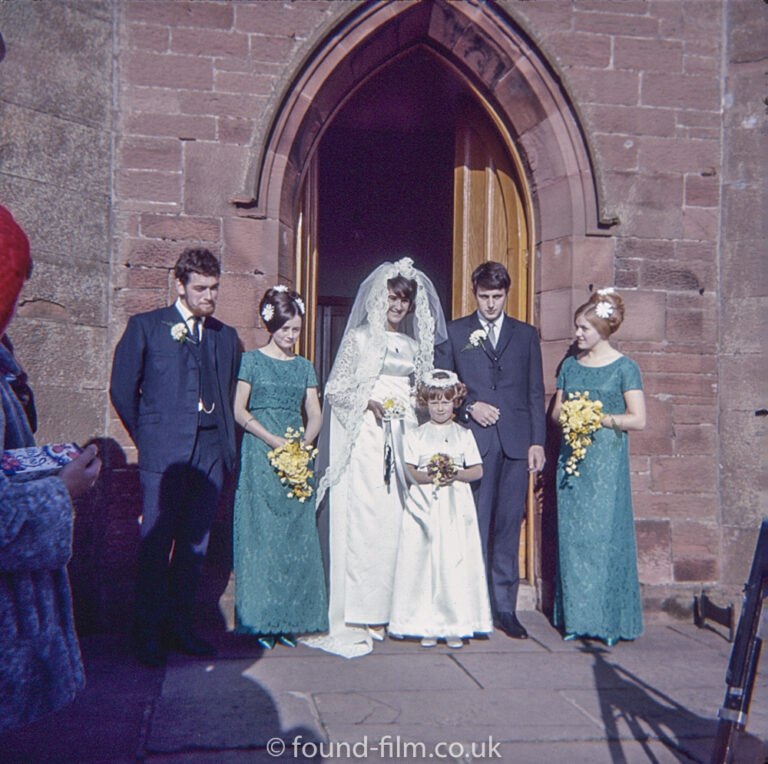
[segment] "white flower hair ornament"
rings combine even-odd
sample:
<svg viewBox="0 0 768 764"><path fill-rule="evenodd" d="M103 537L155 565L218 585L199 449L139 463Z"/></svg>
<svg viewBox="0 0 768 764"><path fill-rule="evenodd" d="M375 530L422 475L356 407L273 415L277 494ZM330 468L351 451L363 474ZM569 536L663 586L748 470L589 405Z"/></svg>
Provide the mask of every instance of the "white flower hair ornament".
<svg viewBox="0 0 768 764"><path fill-rule="evenodd" d="M439 369L435 369L424 374L422 381L424 385L433 388L446 388L451 387L459 383L459 379L455 372ZM435 376L439 373L440 377Z"/></svg>
<svg viewBox="0 0 768 764"><path fill-rule="evenodd" d="M285 285L281 284L277 284L272 287L272 291L277 292L287 292L289 288Z"/></svg>
<svg viewBox="0 0 768 764"><path fill-rule="evenodd" d="M394 263L393 266L391 279L399 274L408 279L414 279L416 275L412 258L408 257L404 257Z"/></svg>
<svg viewBox="0 0 768 764"><path fill-rule="evenodd" d="M295 303L300 315L305 316L305 306L303 301L301 297L295 297L293 301Z"/></svg>
<svg viewBox="0 0 768 764"><path fill-rule="evenodd" d="M597 294L600 296L604 296L608 295L616 293L615 292L615 288L613 287L605 287L597 290Z"/></svg>
<svg viewBox="0 0 768 764"><path fill-rule="evenodd" d="M614 308L609 301L602 301L596 304L596 313L598 317L602 319L606 319L610 317L614 312Z"/></svg>
<svg viewBox="0 0 768 764"><path fill-rule="evenodd" d="M261 314L262 318L265 322L269 322L274 316L275 311L273 304L267 303L262 307Z"/></svg>

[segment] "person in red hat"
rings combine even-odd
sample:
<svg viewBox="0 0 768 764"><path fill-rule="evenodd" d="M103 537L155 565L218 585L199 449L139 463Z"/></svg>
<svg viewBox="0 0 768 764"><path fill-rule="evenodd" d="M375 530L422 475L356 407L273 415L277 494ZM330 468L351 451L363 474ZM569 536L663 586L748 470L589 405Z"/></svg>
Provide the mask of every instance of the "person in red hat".
<svg viewBox="0 0 768 764"><path fill-rule="evenodd" d="M90 446L56 476L15 483L0 470L0 623L4 624L0 670L0 732L26 724L69 703L84 685L84 673L72 614L71 595L66 565L71 555L73 522L72 498L88 490L96 480L101 466L95 447ZM6 208L0 206L0 337L10 323L22 285L32 271L27 237ZM13 370L19 367L5 345L0 345L0 366L5 370L0 376L0 440L4 450L33 446L34 442L25 411L12 386Z"/></svg>
<svg viewBox="0 0 768 764"><path fill-rule="evenodd" d="M24 281L30 277L32 268L27 237L15 221L8 210L0 205L0 241L2 245L0 252L0 306L0 323L4 328L9 323ZM4 376L10 384L16 396L23 405L29 427L33 433L36 429L37 423L33 394L27 383L27 376L15 359L12 342L2 328L0 335L0 375ZM6 422L6 440L12 440L11 423Z"/></svg>

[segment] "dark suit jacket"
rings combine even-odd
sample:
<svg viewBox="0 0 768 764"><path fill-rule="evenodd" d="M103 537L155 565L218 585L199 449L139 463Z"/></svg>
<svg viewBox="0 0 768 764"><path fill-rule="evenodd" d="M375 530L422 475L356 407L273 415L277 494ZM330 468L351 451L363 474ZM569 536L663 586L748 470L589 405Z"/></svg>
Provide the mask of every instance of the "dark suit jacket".
<svg viewBox="0 0 768 764"><path fill-rule="evenodd" d="M187 343L174 340L170 333L171 326L184 320L174 306L132 316L115 350L110 387L110 396L115 409L138 449L140 468L163 473L170 465L188 461L192 454L196 438L201 379L199 360ZM212 317L207 317L200 352L206 353L215 377L214 415L219 432L226 468L231 471L235 465L235 437L233 403L239 360L239 345L236 331Z"/></svg>
<svg viewBox="0 0 768 764"><path fill-rule="evenodd" d="M495 349L486 340L481 347L466 348L471 332L482 328L477 312L448 323L448 340L435 349L435 367L455 371L468 390L468 395L459 412L460 420L468 424L476 438L481 454L487 453L496 428L505 454L508 458L526 459L529 445L544 445L546 428L541 354L537 331L530 325L505 315L500 336ZM495 427L483 428L465 413L466 405L480 401L496 406L501 412L499 421Z"/></svg>

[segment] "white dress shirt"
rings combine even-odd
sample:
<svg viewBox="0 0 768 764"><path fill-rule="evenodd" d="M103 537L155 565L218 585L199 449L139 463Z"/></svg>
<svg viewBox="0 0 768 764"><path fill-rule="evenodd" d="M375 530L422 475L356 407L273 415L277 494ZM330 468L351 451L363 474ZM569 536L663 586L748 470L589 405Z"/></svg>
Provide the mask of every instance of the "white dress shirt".
<svg viewBox="0 0 768 764"><path fill-rule="evenodd" d="M195 327L194 319L196 318L188 308L182 302L180 298L176 299L175 306L182 316L187 326L190 336L193 336ZM199 317L198 330L196 339L199 343L202 339L202 335L204 323L204 317Z"/></svg>

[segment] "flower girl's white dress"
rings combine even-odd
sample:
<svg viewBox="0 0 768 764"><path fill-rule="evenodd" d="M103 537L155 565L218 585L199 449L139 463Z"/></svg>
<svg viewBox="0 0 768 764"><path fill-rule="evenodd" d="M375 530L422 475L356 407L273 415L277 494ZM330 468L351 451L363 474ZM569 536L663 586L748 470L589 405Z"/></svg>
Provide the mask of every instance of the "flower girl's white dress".
<svg viewBox="0 0 768 764"><path fill-rule="evenodd" d="M398 551L389 632L396 636L435 637L470 637L476 633L489 633L493 628L481 543L472 490L468 483L455 481L452 485L436 488L432 484L411 485L402 522ZM467 468L482 462L474 437L469 430L453 422L440 425L428 422L405 436L405 461L423 470L436 453L448 454L457 466Z"/></svg>

